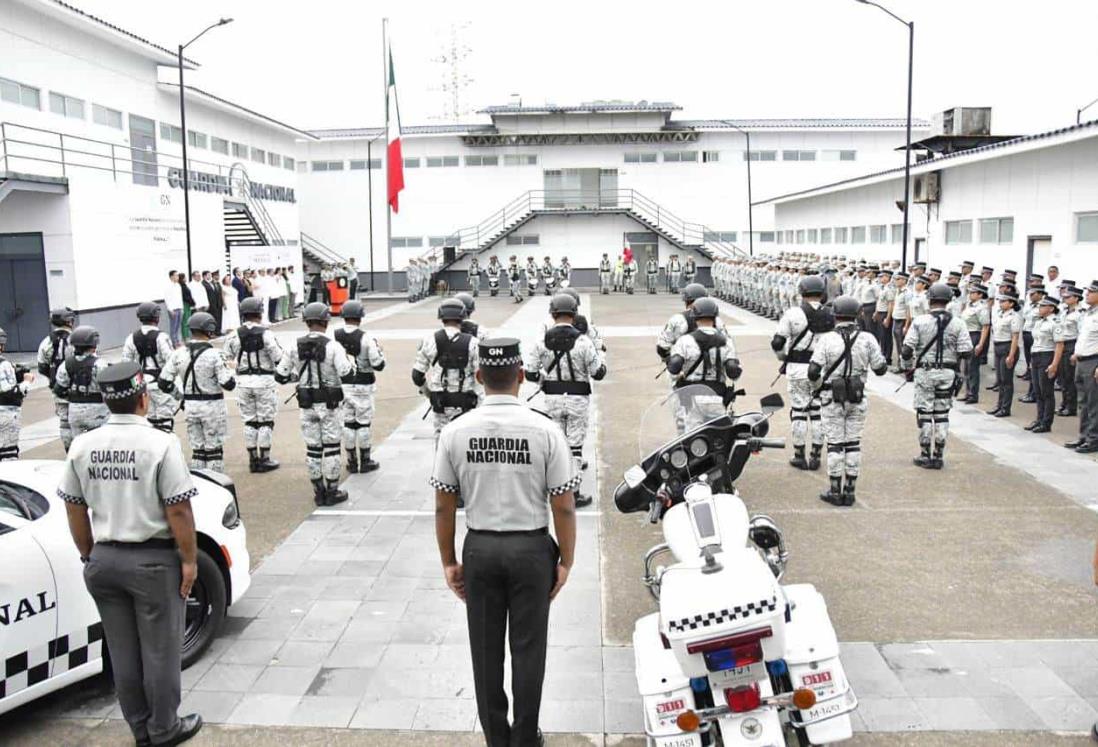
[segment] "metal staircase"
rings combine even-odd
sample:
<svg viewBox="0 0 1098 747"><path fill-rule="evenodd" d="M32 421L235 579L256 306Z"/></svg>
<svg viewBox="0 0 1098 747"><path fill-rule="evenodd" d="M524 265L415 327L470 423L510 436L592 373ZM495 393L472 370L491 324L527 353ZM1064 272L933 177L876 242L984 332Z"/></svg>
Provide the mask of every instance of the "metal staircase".
<svg viewBox="0 0 1098 747"><path fill-rule="evenodd" d="M301 246L303 257L311 261L318 268L324 265L339 265L347 262L347 258L341 255L311 235L301 232Z"/></svg>
<svg viewBox="0 0 1098 747"><path fill-rule="evenodd" d="M702 224L687 222L634 189L604 189L586 191L530 190L511 201L479 223L450 233L456 252L454 261L470 254L479 254L539 215L584 214L624 214L680 249L697 251L710 256L736 257L746 256L746 252L734 244L713 238L718 234ZM434 248L422 256L439 258L442 269L452 263L441 263L442 248Z"/></svg>
<svg viewBox="0 0 1098 747"><path fill-rule="evenodd" d="M247 206L241 203L226 200L223 208L225 240L227 247L238 246L268 246L268 241Z"/></svg>

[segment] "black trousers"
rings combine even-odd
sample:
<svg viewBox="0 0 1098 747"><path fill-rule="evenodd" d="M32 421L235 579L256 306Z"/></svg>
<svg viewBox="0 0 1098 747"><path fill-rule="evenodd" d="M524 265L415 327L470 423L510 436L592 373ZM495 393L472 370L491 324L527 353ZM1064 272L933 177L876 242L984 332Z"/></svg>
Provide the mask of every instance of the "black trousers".
<svg viewBox="0 0 1098 747"><path fill-rule="evenodd" d="M1042 425L1051 426L1054 418L1055 410L1055 380L1048 377L1047 370L1054 357L1054 352L1033 352L1031 359L1031 377L1034 382L1037 411L1037 421Z"/></svg>
<svg viewBox="0 0 1098 747"><path fill-rule="evenodd" d="M906 319L899 319L893 318L892 323L891 332L893 340L893 348L896 353L897 368L903 364L901 359L904 334L904 327L906 323Z"/></svg>
<svg viewBox="0 0 1098 747"><path fill-rule="evenodd" d="M1077 390L1075 382L1075 364L1071 363L1071 358L1074 353L1076 340L1066 340L1064 344L1064 348L1058 373L1058 378L1062 392L1062 408L1070 413L1075 413L1077 409Z"/></svg>
<svg viewBox="0 0 1098 747"><path fill-rule="evenodd" d="M1014 390L1014 378L1013 367L1008 367L1006 360L1010 352L1011 342L996 342L994 346L995 350L995 363L998 380L998 409L1007 413L1011 412Z"/></svg>
<svg viewBox="0 0 1098 747"><path fill-rule="evenodd" d="M967 396L972 398L978 401L980 388L980 372L981 366L987 362L987 354L985 349L983 356L976 356L974 352L972 356L967 359L965 363L966 368L965 372L967 391ZM971 342L974 350L979 344L983 332L969 332Z"/></svg>
<svg viewBox="0 0 1098 747"><path fill-rule="evenodd" d="M892 330L895 323L894 320L886 325L884 322L884 316L881 321L876 323L876 328L878 340L882 349L882 353L886 361L891 363L892 352L893 348L893 339Z"/></svg>
<svg viewBox="0 0 1098 747"><path fill-rule="evenodd" d="M556 543L547 533L500 533L469 531L464 543L463 556L467 614L478 713L488 747L525 747L536 744L546 657L550 600L559 553ZM509 639L511 657L514 724L508 724L508 700L504 687L504 637Z"/></svg>
<svg viewBox="0 0 1098 747"><path fill-rule="evenodd" d="M1036 392L1035 383L1032 374L1032 351L1033 337L1031 332L1022 332L1022 346L1025 358L1027 369L1027 374L1029 374L1029 384L1026 397L1036 397Z"/></svg>
<svg viewBox="0 0 1098 747"><path fill-rule="evenodd" d="M1078 394L1078 404L1079 432L1080 438L1089 443L1098 442L1098 384L1095 380L1095 372L1098 368L1098 357L1088 355L1088 360L1081 360L1076 367L1075 377Z"/></svg>

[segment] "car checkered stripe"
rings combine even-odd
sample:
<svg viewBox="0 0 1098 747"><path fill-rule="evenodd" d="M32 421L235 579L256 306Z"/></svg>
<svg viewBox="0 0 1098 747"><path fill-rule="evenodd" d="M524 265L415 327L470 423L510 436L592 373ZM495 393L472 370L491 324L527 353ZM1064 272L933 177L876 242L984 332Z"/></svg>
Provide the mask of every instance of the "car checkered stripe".
<svg viewBox="0 0 1098 747"><path fill-rule="evenodd" d="M669 621L668 626L669 630L679 632L720 625L752 616L776 611L778 602L776 595L768 600L764 599L757 602L752 602L742 606L735 606L729 609L723 609L676 620Z"/></svg>
<svg viewBox="0 0 1098 747"><path fill-rule="evenodd" d="M0 700L44 681L50 677L59 675L101 657L102 653L103 631L101 622L97 622L81 630L51 640L47 645L38 647L7 657L0 672ZM52 675L50 670L52 662Z"/></svg>

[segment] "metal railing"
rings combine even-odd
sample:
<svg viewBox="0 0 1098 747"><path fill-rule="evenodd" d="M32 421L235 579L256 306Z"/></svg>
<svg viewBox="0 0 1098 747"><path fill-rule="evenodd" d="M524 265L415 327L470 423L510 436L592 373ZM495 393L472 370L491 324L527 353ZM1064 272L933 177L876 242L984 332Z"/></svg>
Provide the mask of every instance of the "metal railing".
<svg viewBox="0 0 1098 747"><path fill-rule="evenodd" d="M238 199L247 209L260 234L266 241L267 245L283 247L286 243L261 200L254 197L252 191L252 183L242 164L236 162L229 170L228 182L237 188L234 192Z"/></svg>
<svg viewBox="0 0 1098 747"><path fill-rule="evenodd" d="M675 244L685 247L698 247L725 257L746 256L745 252L733 243L721 240L718 233L703 224L686 221L636 190L625 188L590 190L530 190L518 196L476 224L451 232L452 244L459 253L478 252L507 235L536 214L547 213L629 213ZM434 247L423 257L438 256L442 251L442 247Z"/></svg>
<svg viewBox="0 0 1098 747"><path fill-rule="evenodd" d="M301 232L301 245L303 250L316 257L323 262L334 265L346 263L347 259L311 235Z"/></svg>

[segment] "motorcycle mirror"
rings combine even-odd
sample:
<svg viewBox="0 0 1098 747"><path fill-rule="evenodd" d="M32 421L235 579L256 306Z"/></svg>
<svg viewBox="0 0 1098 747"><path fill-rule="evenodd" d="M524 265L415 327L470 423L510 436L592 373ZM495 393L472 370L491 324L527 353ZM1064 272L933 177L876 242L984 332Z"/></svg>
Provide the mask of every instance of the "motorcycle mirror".
<svg viewBox="0 0 1098 747"><path fill-rule="evenodd" d="M762 411L769 415L784 408L784 402L780 394L775 393L764 396L760 401L760 406Z"/></svg>
<svg viewBox="0 0 1098 747"><path fill-rule="evenodd" d="M647 474L641 466L637 465L632 465L624 474L624 480L631 490L640 486L646 478Z"/></svg>

